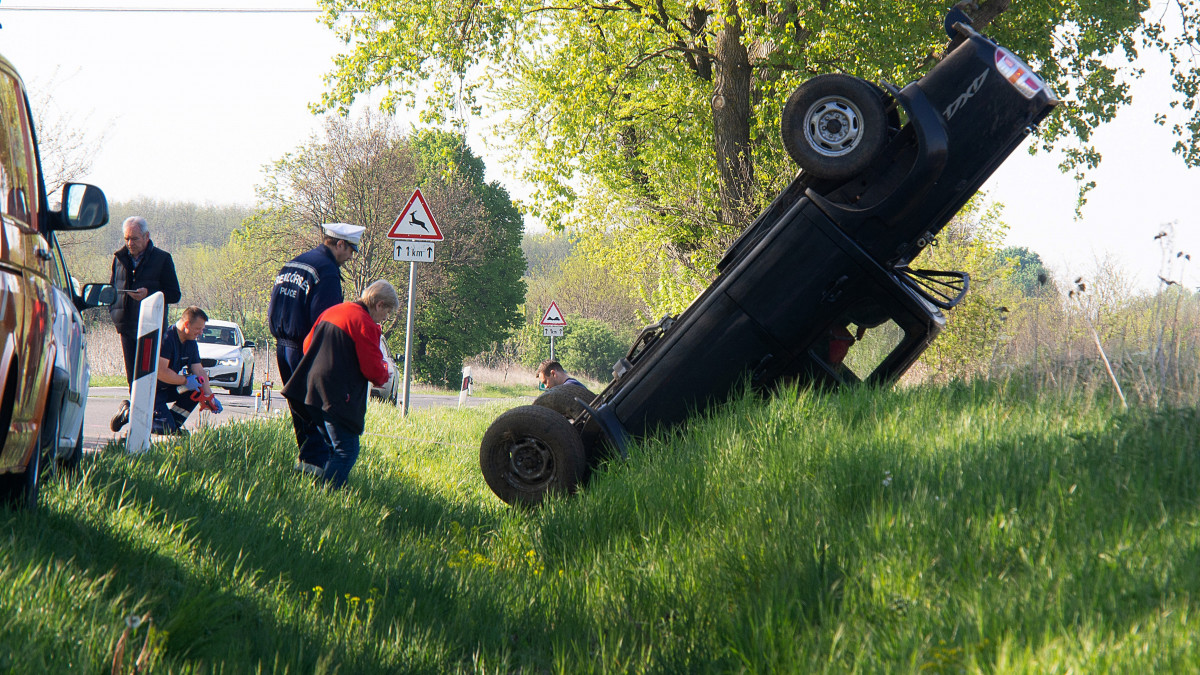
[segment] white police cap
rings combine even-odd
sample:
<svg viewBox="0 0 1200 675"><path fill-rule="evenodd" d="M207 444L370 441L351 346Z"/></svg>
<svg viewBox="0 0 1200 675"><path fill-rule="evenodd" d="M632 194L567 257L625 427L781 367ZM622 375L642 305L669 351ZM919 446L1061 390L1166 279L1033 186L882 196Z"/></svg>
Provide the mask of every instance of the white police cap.
<svg viewBox="0 0 1200 675"><path fill-rule="evenodd" d="M323 230L327 236L337 239L342 239L355 246L359 245L362 235L365 230L364 226L342 223L327 223L322 225Z"/></svg>

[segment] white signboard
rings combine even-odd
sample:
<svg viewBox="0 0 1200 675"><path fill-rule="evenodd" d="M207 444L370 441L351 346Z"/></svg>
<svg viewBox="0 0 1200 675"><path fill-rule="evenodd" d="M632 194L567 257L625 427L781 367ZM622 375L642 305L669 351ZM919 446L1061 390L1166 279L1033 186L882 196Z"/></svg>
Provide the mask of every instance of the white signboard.
<svg viewBox="0 0 1200 675"><path fill-rule="evenodd" d="M565 332L565 328L560 326L545 326L543 329L543 336L552 337L563 337Z"/></svg>
<svg viewBox="0 0 1200 675"><path fill-rule="evenodd" d="M433 262L435 250L434 244L426 242L414 241L402 241L398 240L393 242L394 246L394 260L399 261L422 262Z"/></svg>

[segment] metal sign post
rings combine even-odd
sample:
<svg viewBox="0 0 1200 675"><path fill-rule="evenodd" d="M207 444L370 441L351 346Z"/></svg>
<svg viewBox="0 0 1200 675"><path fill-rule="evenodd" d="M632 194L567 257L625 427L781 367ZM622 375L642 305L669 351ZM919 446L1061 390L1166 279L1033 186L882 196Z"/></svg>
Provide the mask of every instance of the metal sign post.
<svg viewBox="0 0 1200 675"><path fill-rule="evenodd" d="M410 395L411 361L412 334L414 322L415 290L415 281L417 264L414 260L410 265L408 292L408 301L406 325L404 368L403 398L402 415L406 417L409 410Z"/></svg>
<svg viewBox="0 0 1200 675"><path fill-rule="evenodd" d="M554 338L563 336L565 332L566 321L563 315L559 309L556 302L552 301L550 305L545 312L540 323L543 327L543 336L550 336L550 360L555 360L554 351Z"/></svg>
<svg viewBox="0 0 1200 675"><path fill-rule="evenodd" d="M434 243L443 241L443 235L418 188L401 211L387 235L393 242L393 257L395 261L410 261L404 360L404 373L402 415L407 416L410 406L411 361L415 303L415 286L417 262L432 262L435 254Z"/></svg>

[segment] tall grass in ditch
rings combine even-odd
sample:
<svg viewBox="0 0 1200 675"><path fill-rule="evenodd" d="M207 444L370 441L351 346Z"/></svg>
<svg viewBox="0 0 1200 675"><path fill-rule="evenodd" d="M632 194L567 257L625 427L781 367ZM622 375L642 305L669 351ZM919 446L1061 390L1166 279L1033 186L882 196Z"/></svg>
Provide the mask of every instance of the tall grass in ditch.
<svg viewBox="0 0 1200 675"><path fill-rule="evenodd" d="M49 485L43 510L31 515L0 510L0 672L94 672L107 667L127 614L152 615L155 672L741 672L1182 671L1198 662L1192 606L1200 590L1198 415L1194 409L1117 409L1107 397L1080 389L1060 394L1032 392L1015 382L824 394L793 390L767 401L744 396L682 431L634 446L629 460L604 464L581 494L530 510L507 509L487 491L477 467L477 439L502 407L417 411L405 420L389 407L372 405L363 455L345 492L327 493L291 471L293 440L283 419L218 428L136 458L106 449L74 479Z"/></svg>

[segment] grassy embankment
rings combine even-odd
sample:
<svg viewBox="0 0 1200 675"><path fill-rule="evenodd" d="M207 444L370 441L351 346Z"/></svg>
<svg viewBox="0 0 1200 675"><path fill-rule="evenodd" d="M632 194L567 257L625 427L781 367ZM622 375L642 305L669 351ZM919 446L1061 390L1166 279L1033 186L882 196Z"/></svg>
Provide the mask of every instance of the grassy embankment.
<svg viewBox="0 0 1200 675"><path fill-rule="evenodd" d="M765 402L747 396L682 434L636 446L629 461L606 465L582 494L530 511L508 509L489 493L477 469L477 440L504 403L479 409L418 411L403 421L391 407L372 405L365 450L347 491L327 494L292 472L291 430L279 419L212 430L135 458L107 449L70 481L51 482L36 515L0 510L0 672L106 672L127 614L152 615L155 672L846 672L1056 672L1180 672L1200 663L1194 600L1200 596L1199 417L1194 409L1118 411L1106 396L1033 394L1001 385L953 386L892 392L793 393ZM143 625L132 637L135 652L147 632Z"/></svg>

